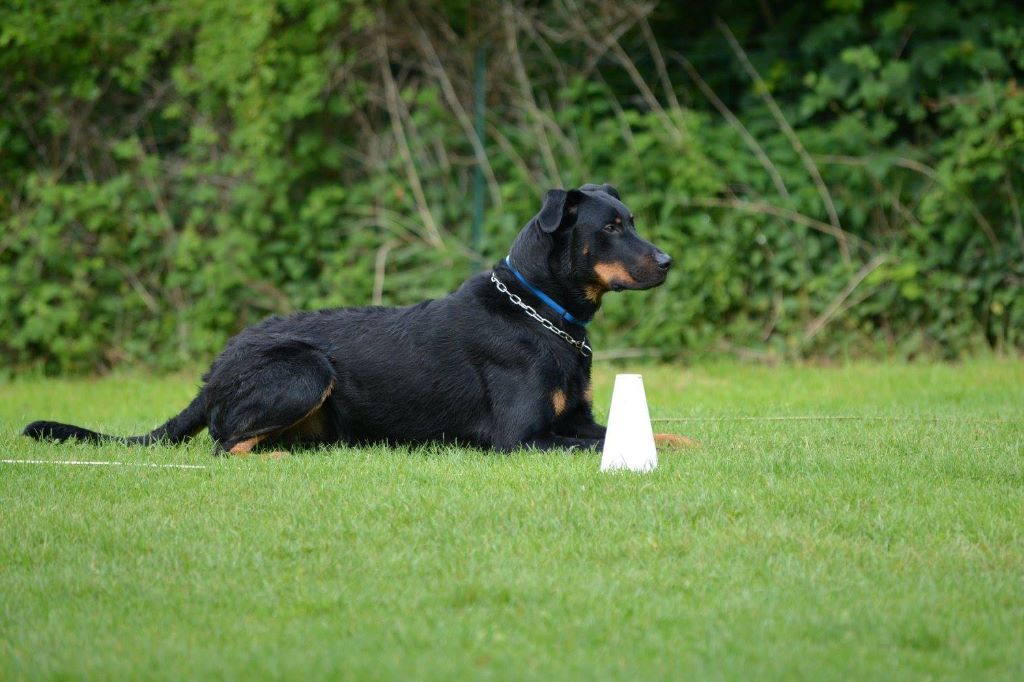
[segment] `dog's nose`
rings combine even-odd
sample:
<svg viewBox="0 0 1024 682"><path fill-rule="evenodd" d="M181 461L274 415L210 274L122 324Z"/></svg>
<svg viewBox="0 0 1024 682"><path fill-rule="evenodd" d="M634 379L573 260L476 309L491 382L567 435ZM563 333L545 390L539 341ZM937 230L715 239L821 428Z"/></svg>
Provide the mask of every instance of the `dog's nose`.
<svg viewBox="0 0 1024 682"><path fill-rule="evenodd" d="M660 251L656 253L655 258L658 267L662 270L667 270L671 267L672 263L672 258L668 255Z"/></svg>

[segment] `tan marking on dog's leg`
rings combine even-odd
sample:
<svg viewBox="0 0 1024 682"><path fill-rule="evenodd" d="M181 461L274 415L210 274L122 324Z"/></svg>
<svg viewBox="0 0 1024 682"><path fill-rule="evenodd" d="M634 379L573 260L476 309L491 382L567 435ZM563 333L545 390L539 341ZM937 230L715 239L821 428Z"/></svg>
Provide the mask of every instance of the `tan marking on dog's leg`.
<svg viewBox="0 0 1024 682"><path fill-rule="evenodd" d="M281 430L280 435L285 441L292 442L319 442L322 438L325 430L323 409L317 408L297 422Z"/></svg>
<svg viewBox="0 0 1024 682"><path fill-rule="evenodd" d="M657 446L663 446L669 448L678 448L699 447L699 442L682 435L666 433L658 433L653 435Z"/></svg>
<svg viewBox="0 0 1024 682"><path fill-rule="evenodd" d="M333 378L332 380L322 393L317 403L302 417L288 427L266 434L259 435L242 441L233 446L229 451L230 454L243 455L247 454L264 439L272 435L276 436L288 430L300 425L315 414L322 406L332 392L335 385ZM270 455L279 454L276 451Z"/></svg>
<svg viewBox="0 0 1024 682"><path fill-rule="evenodd" d="M551 395L551 399L554 409L555 416L559 416L566 410L567 400L565 392L561 389L555 389Z"/></svg>
<svg viewBox="0 0 1024 682"><path fill-rule="evenodd" d="M274 433L276 444L313 443L323 442L325 427L325 416L321 408L331 394L335 385L333 378L324 390L317 402L309 411L296 421Z"/></svg>
<svg viewBox="0 0 1024 682"><path fill-rule="evenodd" d="M281 430L282 435L292 434L302 440L314 442L323 435L323 425L321 408L331 394L335 385L333 378L330 384L326 387L316 405L311 408L305 415L295 422Z"/></svg>
<svg viewBox="0 0 1024 682"><path fill-rule="evenodd" d="M247 455L265 436L256 436L242 441L234 445L229 451L230 454L241 455Z"/></svg>
<svg viewBox="0 0 1024 682"><path fill-rule="evenodd" d="M599 263L594 266L594 270L604 286L608 289L612 288L612 284L628 285L635 281L622 263L612 262L610 263Z"/></svg>
<svg viewBox="0 0 1024 682"><path fill-rule="evenodd" d="M323 391L318 403L307 415L311 414L323 404L331 394L335 385L335 381L333 377L327 387Z"/></svg>

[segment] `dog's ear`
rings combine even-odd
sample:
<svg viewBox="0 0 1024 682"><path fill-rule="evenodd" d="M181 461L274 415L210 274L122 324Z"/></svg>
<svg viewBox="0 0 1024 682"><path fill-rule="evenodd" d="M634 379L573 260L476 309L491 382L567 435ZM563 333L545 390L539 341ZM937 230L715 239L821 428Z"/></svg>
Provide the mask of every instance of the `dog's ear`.
<svg viewBox="0 0 1024 682"><path fill-rule="evenodd" d="M579 204L583 197L582 191L574 190L552 189L547 192L543 205L535 220L544 233L553 233L561 226L571 224L570 217L574 217Z"/></svg>
<svg viewBox="0 0 1024 682"><path fill-rule="evenodd" d="M599 185L590 183L583 185L580 189L583 191L599 191L608 194L617 199L621 199L621 198L616 188L607 183Z"/></svg>

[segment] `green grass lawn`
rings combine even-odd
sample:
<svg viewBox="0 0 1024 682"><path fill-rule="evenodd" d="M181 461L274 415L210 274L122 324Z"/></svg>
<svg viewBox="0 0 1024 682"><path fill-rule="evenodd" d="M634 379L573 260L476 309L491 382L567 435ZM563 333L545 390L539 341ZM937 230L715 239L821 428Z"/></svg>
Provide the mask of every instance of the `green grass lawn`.
<svg viewBox="0 0 1024 682"><path fill-rule="evenodd" d="M598 453L522 453L504 457L449 446L414 449L331 449L303 452L282 460L212 458L206 435L183 448L32 444L16 434L26 421L46 417L119 433L145 431L185 405L195 389L194 376L18 381L0 386L0 454L5 458L204 464L202 469L1 464L0 474L0 678L427 678L574 679L723 678L1024 678L1024 363L989 360L954 366L918 366L642 368L653 415L658 430L688 434L704 444L697 450L661 452L661 466L651 474L600 474ZM604 365L597 375L597 406L607 406L614 370ZM824 416L846 419L771 419Z"/></svg>

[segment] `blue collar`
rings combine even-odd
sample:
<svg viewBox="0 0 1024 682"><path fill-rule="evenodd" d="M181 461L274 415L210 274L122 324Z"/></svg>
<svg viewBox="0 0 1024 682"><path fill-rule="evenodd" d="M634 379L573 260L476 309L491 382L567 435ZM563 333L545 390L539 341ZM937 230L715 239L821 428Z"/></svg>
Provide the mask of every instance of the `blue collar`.
<svg viewBox="0 0 1024 682"><path fill-rule="evenodd" d="M580 326L586 326L589 322L579 320L573 316L570 312L524 278L512 265L510 260L510 256L506 256L504 262L506 265L519 281L523 285L534 295L555 311L564 320Z"/></svg>

